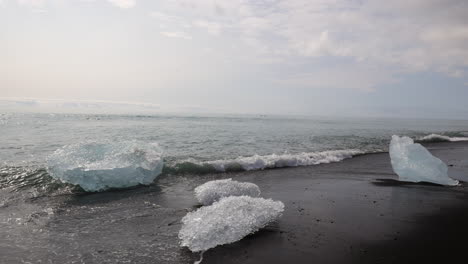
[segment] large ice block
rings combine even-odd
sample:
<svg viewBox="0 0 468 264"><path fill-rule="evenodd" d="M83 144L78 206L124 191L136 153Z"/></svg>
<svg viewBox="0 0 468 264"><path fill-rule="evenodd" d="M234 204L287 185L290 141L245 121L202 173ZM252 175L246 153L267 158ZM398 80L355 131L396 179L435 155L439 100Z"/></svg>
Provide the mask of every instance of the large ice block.
<svg viewBox="0 0 468 264"><path fill-rule="evenodd" d="M457 185L458 181L449 178L447 174L448 169L445 163L431 154L427 149L420 144L416 143L409 137L401 137L394 135L392 138L390 145L390 154L391 162L394 172L399 175L399 180L411 182L429 182L444 185Z"/></svg>
<svg viewBox="0 0 468 264"><path fill-rule="evenodd" d="M196 211L188 213L182 220L182 227L179 233L179 237L181 240L181 245L187 247L193 252L198 252L207 250L216 246L235 242L242 239L249 234L253 233L264 227L269 223L279 218L284 210L284 205L282 202L269 199L248 197L249 196L230 196L222 199L209 206L201 207Z"/></svg>
<svg viewBox="0 0 468 264"><path fill-rule="evenodd" d="M133 141L99 142L90 142L68 145L57 150L48 157L48 171L52 177L61 181L81 186L86 191L99 191L111 188L123 188L133 186L140 184L150 184L161 173L163 165L162 152L157 143L148 143L132 140Z"/></svg>

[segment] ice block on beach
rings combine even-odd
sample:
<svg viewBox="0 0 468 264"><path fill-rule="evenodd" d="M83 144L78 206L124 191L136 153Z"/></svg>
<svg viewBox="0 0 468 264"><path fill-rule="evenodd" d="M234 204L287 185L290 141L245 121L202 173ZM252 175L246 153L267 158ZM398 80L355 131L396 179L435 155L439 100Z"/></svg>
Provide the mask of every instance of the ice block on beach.
<svg viewBox="0 0 468 264"><path fill-rule="evenodd" d="M210 205L224 197L235 196L244 196L258 197L260 194L260 190L258 186L252 183L246 182L242 182L234 181L231 179L225 179L223 180L216 180L207 182L199 186L194 190L196 198L201 204L206 205Z"/></svg>
<svg viewBox="0 0 468 264"><path fill-rule="evenodd" d="M427 182L445 185L457 185L459 182L448 177L447 173L448 169L445 163L431 154L427 149L420 144L416 143L410 138L405 136L401 137L393 135L391 140L389 154L390 152L391 163L394 171L399 177L399 181L418 182Z"/></svg>
<svg viewBox="0 0 468 264"><path fill-rule="evenodd" d="M202 252L220 245L233 243L240 240L246 236L257 231L278 218L284 210L284 204L279 201L274 201L270 199L256 198L245 196L230 196L222 199L209 206L202 207L193 212L189 212L182 220L182 227L179 233L179 237L181 240L181 246L187 247L193 252Z"/></svg>
<svg viewBox="0 0 468 264"><path fill-rule="evenodd" d="M149 143L134 140L130 141L123 141L87 142L69 145L63 147L58 149L48 157L48 172L54 178L67 183L78 185L86 191L92 192L105 190L112 188L124 188L134 186L141 184L150 184L162 171L163 165L162 152L157 143Z"/></svg>

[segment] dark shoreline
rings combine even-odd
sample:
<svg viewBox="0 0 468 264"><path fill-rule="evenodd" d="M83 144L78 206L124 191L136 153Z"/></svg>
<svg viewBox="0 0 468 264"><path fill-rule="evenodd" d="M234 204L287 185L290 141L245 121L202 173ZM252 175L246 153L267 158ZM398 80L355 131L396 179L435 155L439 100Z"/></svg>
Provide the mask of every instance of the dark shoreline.
<svg viewBox="0 0 468 264"><path fill-rule="evenodd" d="M391 168L388 152L358 156L354 158L340 162L290 170L287 181L281 178L282 171L264 172L269 177L256 178L258 184L265 187L265 180L271 188L263 195L285 202L287 210L273 230L260 233L235 244L223 246L210 251L205 254L206 263L398 263L445 263L466 258L460 255L465 247L464 239L468 234L468 230L465 226L468 220L468 189L463 185L455 187L444 187L431 184L414 184L395 181L396 177ZM468 176L468 142L448 143L425 143L432 153L451 165L449 174L456 169L458 178L463 171ZM241 180L252 180L247 177Z"/></svg>
<svg viewBox="0 0 468 264"><path fill-rule="evenodd" d="M14 200L0 207L0 221L13 215L26 221L21 225L0 222L0 263L21 263L27 261L34 263L123 263L192 263L200 257L179 246L178 233L181 218L190 210L198 207L191 190L198 185L212 179L229 178L256 183L261 188L263 197L284 201L286 208L283 217L263 230L231 245L220 246L205 252L203 263L408 263L412 262L445 263L467 258L463 256L468 230L465 226L468 221L468 184L454 187L445 187L428 184L403 184L394 180L398 178L392 171L388 153L377 153L357 156L340 162L313 166L206 175L162 176L154 185L117 191L90 194L47 196L34 199ZM449 173L459 178L468 177L468 142L446 142L442 143L425 143L431 152L451 166Z"/></svg>

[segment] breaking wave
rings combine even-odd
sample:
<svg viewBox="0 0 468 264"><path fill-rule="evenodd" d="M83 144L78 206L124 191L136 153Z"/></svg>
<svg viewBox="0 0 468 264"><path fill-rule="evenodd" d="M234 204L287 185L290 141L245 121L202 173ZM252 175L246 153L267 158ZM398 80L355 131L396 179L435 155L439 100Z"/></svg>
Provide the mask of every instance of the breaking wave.
<svg viewBox="0 0 468 264"><path fill-rule="evenodd" d="M327 163L338 162L356 155L364 154L367 152L355 149L350 149L346 150L334 150L318 152L306 152L295 154L283 154L259 155L255 155L247 157L240 157L233 159L226 159L200 162L193 159L186 160L165 168L165 173L177 174L190 173L200 174L214 172L243 171L260 170L277 168L305 166L315 165Z"/></svg>
<svg viewBox="0 0 468 264"><path fill-rule="evenodd" d="M7 167L0 168L0 189L12 187L16 191L30 187L55 190L62 187L80 186L83 191L100 191L112 188L124 188L141 184L151 184L157 176L162 174L171 175L190 174L197 175L211 173L260 170L288 167L308 166L341 161L367 152L355 149L289 154L254 155L247 157L240 157L233 159L224 159L209 161L199 161L192 159L163 165L162 152L157 144L145 144L135 141L128 141L116 143L101 143L91 142L64 146L48 157L48 168Z"/></svg>
<svg viewBox="0 0 468 264"><path fill-rule="evenodd" d="M452 137L444 135L436 134L430 134L425 136L424 136L416 140L418 142L453 142L464 141L468 141L468 137Z"/></svg>

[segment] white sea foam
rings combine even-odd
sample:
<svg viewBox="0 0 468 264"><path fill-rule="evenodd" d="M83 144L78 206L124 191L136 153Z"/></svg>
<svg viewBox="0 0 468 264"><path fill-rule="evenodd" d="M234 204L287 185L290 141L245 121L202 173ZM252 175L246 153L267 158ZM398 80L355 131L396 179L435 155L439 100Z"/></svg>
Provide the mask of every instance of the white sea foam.
<svg viewBox="0 0 468 264"><path fill-rule="evenodd" d="M182 220L182 227L178 234L181 241L181 245L187 247L193 252L198 252L207 250L223 244L229 244L240 240L249 234L253 233L280 217L284 209L284 204L279 201L274 201L270 199L258 198L254 198L246 196L230 196L222 199L209 206L201 207L196 211L188 213Z"/></svg>
<svg viewBox="0 0 468 264"><path fill-rule="evenodd" d="M416 141L423 142L453 142L464 141L468 141L468 137L451 137L443 135L435 134L431 134L420 138Z"/></svg>
<svg viewBox="0 0 468 264"><path fill-rule="evenodd" d="M99 191L111 188L121 188L133 186L140 184L150 184L161 173L163 165L162 156L162 152L157 143L146 143L134 140L132 141L104 142L90 142L68 145L57 150L48 157L48 170L51 176L63 182L79 185L86 191Z"/></svg>
<svg viewBox="0 0 468 264"><path fill-rule="evenodd" d="M258 186L252 183L244 182L232 181L232 179L225 179L223 180L216 180L207 182L199 186L194 190L196 198L201 204L206 205L210 205L215 202L225 197L234 196L245 196L256 197L260 196L260 190Z"/></svg>
<svg viewBox="0 0 468 264"><path fill-rule="evenodd" d="M239 157L235 159L230 159L210 161L198 163L201 165L209 165L213 167L218 171L224 172L232 168L241 168L248 171L253 170L259 170L272 168L291 167L315 165L325 163L338 162L348 158L351 158L355 155L362 154L365 152L355 149L350 149L346 150L334 150L319 152L315 152L292 154L275 154L260 156L262 155L256 155L248 157Z"/></svg>
<svg viewBox="0 0 468 264"><path fill-rule="evenodd" d="M401 137L394 135L391 140L389 152L393 169L398 175L401 181L418 182L429 182L444 185L457 185L458 181L449 178L447 174L448 169L445 163L431 154L428 150L408 137Z"/></svg>

